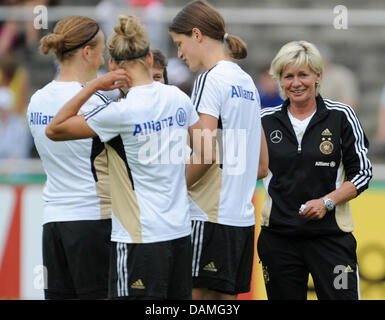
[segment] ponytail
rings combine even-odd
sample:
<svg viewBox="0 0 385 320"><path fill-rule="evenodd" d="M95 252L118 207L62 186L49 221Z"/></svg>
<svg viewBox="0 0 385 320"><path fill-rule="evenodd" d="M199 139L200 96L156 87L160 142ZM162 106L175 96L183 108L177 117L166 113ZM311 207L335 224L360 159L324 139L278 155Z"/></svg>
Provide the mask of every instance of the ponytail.
<svg viewBox="0 0 385 320"><path fill-rule="evenodd" d="M47 55L49 52L53 52L56 57L60 62L73 56L77 49L81 48L83 46L88 45L94 48L97 44L96 34L99 32L99 27L96 21L90 18L82 16L69 16L59 21L55 26L53 32L43 37L40 41L40 50L43 55Z"/></svg>
<svg viewBox="0 0 385 320"><path fill-rule="evenodd" d="M228 35L225 40L229 53L229 54L231 58L239 60L244 59L247 57L247 46L245 42L243 40L236 36L232 35Z"/></svg>

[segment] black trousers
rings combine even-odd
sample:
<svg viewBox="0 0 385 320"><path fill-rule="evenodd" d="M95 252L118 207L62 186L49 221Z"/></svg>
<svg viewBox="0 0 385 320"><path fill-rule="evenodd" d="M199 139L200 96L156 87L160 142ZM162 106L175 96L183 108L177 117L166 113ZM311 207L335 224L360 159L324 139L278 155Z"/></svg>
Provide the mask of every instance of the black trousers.
<svg viewBox="0 0 385 320"><path fill-rule="evenodd" d="M312 276L318 300L358 300L360 296L359 291L359 285L358 268L356 254L356 241L353 235L349 233L338 235L330 235L314 237L286 236L262 229L258 239L257 248L262 264L263 272L267 294L269 300L307 300L307 287L309 272Z"/></svg>

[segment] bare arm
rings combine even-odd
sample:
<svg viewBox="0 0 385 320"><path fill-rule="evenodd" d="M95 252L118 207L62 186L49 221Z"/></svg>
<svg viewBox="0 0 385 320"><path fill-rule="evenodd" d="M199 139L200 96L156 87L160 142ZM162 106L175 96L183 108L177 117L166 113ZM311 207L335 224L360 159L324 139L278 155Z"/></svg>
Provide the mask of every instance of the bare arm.
<svg viewBox="0 0 385 320"><path fill-rule="evenodd" d="M198 122L189 128L190 140L190 144L193 150L193 154L186 168L186 182L188 187L192 185L201 178L204 174L216 161L216 130L218 123L217 118L202 113Z"/></svg>
<svg viewBox="0 0 385 320"><path fill-rule="evenodd" d="M56 115L52 121L47 125L46 132L47 137L53 140L58 141L76 139L81 139L96 136L96 134L88 125L84 118L84 115L77 115L82 105L98 90L111 90L125 86L126 86L129 81L127 73L123 70L119 70L110 72L101 77L91 81L74 97L66 103L63 107Z"/></svg>
<svg viewBox="0 0 385 320"><path fill-rule="evenodd" d="M336 205L340 204L355 198L357 195L357 190L353 183L349 182L351 181L345 181L339 188L328 194L326 196L331 199L334 203Z"/></svg>
<svg viewBox="0 0 385 320"><path fill-rule="evenodd" d="M321 197L326 196L332 200L335 206L353 199L367 188L372 177L372 166L367 156L367 152L369 145L362 127L361 126L353 111L351 115L354 121L348 120L346 116L342 119L341 143L342 155L342 161L345 171L345 177L346 181L339 187L331 192ZM326 212L326 208L324 208L324 203L322 199L314 199L305 203L309 207L302 213L306 218L313 219L322 219ZM355 127L351 122L355 122Z"/></svg>
<svg viewBox="0 0 385 320"><path fill-rule="evenodd" d="M258 173L257 180L264 178L268 175L268 170L269 162L268 149L265 134L263 128L262 126L261 129L261 140L260 155Z"/></svg>
<svg viewBox="0 0 385 320"><path fill-rule="evenodd" d="M332 192L326 195L326 196L332 200L335 205L341 204L354 198L357 196L357 190L355 186L350 181L346 181L338 188ZM302 213L300 210L299 214L304 216L305 218L314 220L321 219L324 217L327 211L324 205L323 199L313 199L305 203L307 207Z"/></svg>

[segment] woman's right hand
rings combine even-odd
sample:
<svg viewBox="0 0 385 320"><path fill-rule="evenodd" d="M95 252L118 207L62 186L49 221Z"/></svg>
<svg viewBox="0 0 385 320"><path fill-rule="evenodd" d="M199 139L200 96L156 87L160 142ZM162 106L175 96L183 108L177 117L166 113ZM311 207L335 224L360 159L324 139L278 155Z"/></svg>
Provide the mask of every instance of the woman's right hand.
<svg viewBox="0 0 385 320"><path fill-rule="evenodd" d="M116 70L108 72L108 73L87 83L87 86L92 86L95 90L96 91L100 90L104 91L108 91L124 87L130 87L131 80L128 74L125 70L121 69Z"/></svg>

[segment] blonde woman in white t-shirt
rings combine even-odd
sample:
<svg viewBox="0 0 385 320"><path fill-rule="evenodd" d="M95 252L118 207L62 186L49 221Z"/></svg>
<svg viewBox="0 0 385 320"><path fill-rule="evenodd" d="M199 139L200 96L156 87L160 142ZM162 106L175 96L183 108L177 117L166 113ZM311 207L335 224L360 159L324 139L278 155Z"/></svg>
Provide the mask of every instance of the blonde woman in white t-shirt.
<svg viewBox="0 0 385 320"><path fill-rule="evenodd" d="M185 163L191 153L186 148L189 133L193 153L201 163L195 173L198 178L208 168L203 164L208 160L200 147L205 141L201 131L193 133L193 130L201 130L199 118L191 103L189 97L176 87L153 81L151 71L153 57L149 49L149 42L144 28L135 16L120 16L114 34L108 39L108 46L111 57L110 64L111 72L87 84L81 92L68 102L47 127L47 136L55 140L75 139L98 136L107 145L113 211L112 218L112 239L111 270L109 284L109 297L113 299L191 299L191 232L185 170ZM96 108L84 115L77 115L80 106L93 94L98 90L109 90L128 84L130 88L125 98Z"/></svg>
<svg viewBox="0 0 385 320"><path fill-rule="evenodd" d="M170 34L178 48L178 57L184 61L193 72L204 70L195 82L192 96L192 100L204 127L212 132L213 146L217 143L219 162L212 165L200 180L196 179L189 181L190 209L192 220L192 236L193 250L192 271L194 284L193 299L235 299L238 294L249 291L253 264L255 215L252 200L256 185L257 178L262 178L267 172L267 150L260 119L260 99L252 78L233 61L246 58L247 54L246 44L238 37L226 33L224 20L218 11L204 1L189 2L176 16L169 27ZM190 165L187 172L193 176L194 165ZM258 169L261 147L263 151L261 157L260 168Z"/></svg>
<svg viewBox="0 0 385 320"><path fill-rule="evenodd" d="M86 83L96 77L99 67L104 64L103 53L105 49L104 34L95 21L89 18L80 16L72 16L59 21L52 32L41 39L41 53L46 54L53 52L60 65L60 73L57 80L53 80L35 93L31 98L27 112L28 123L48 180L43 191L44 208L43 221L43 263L47 271L47 280L45 292L45 299L107 299L111 226L111 201L108 177L106 153L104 146L98 138L75 141L55 142L49 140L45 134L46 126L65 103L81 90ZM102 95L97 93L86 101L80 112L86 112L108 100Z"/></svg>

